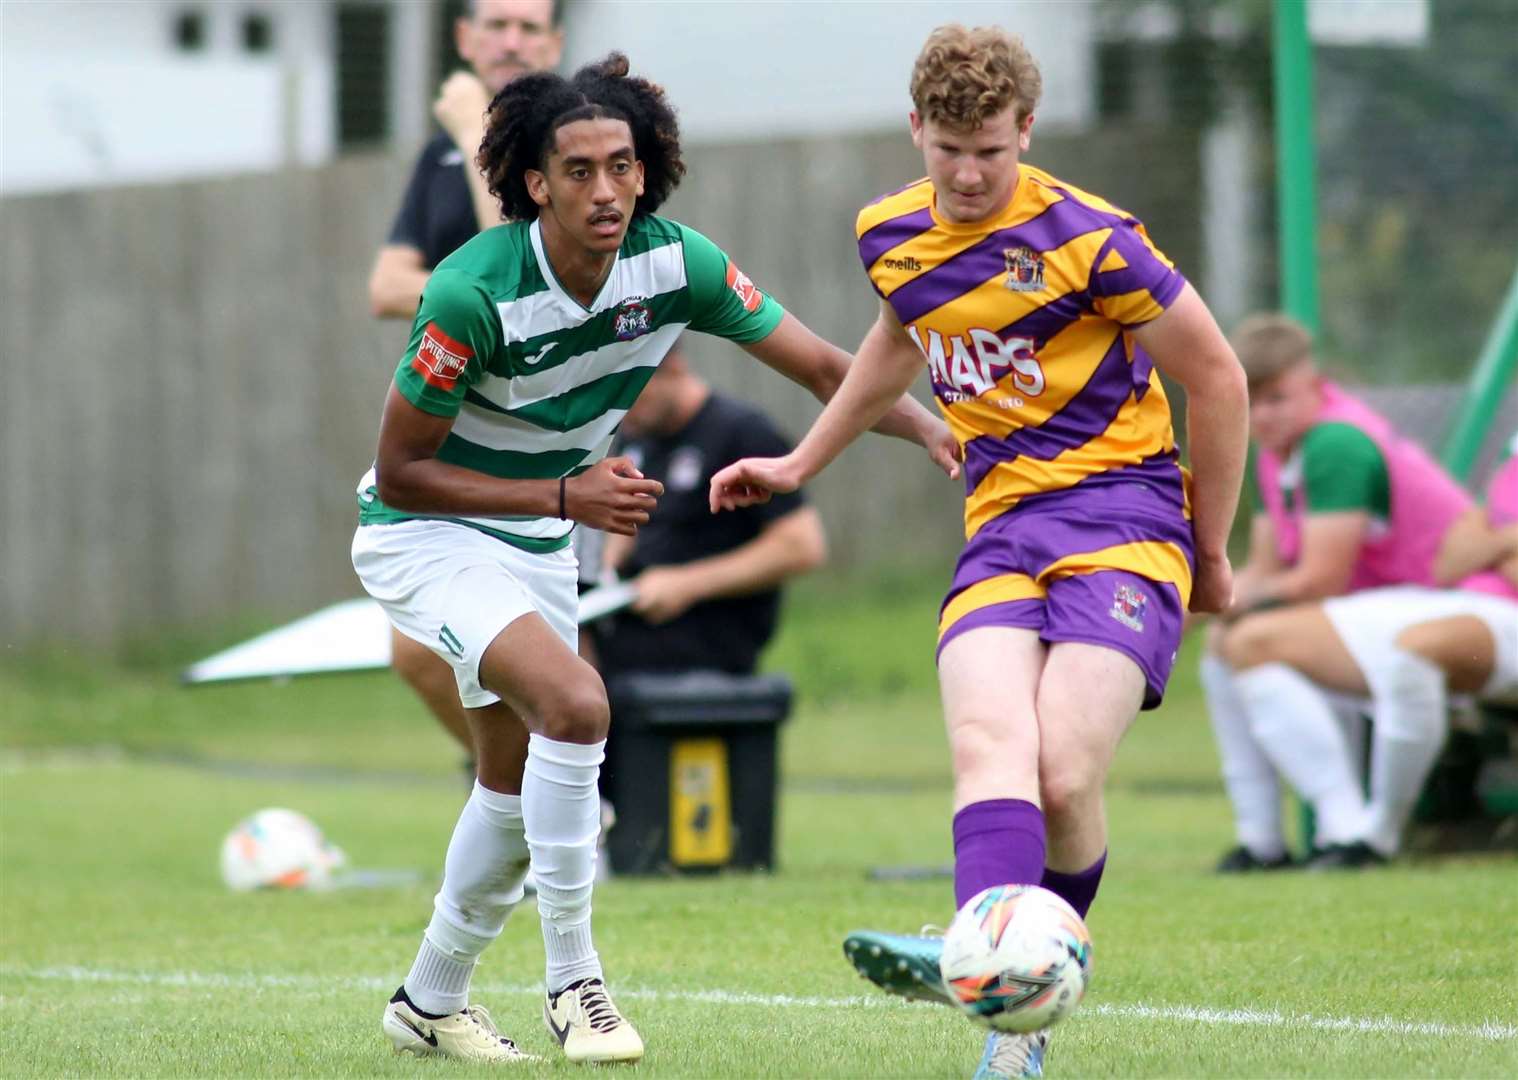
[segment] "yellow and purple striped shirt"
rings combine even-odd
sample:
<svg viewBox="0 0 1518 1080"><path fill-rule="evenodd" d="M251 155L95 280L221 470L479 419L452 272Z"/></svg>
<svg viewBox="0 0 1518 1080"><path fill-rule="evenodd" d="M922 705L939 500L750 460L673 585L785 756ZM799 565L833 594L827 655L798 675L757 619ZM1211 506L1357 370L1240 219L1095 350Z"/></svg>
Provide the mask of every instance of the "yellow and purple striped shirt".
<svg viewBox="0 0 1518 1080"><path fill-rule="evenodd" d="M891 307L928 362L935 397L965 452L966 537L1029 496L1115 480L1154 479L1167 486L1190 487L1176 457L1169 405L1150 358L1134 343L1130 330L1159 316L1180 294L1186 281L1152 243L1139 220L1103 200L1022 163L1014 197L995 219L965 225L944 220L935 213L932 183L922 179L863 208L856 225L860 254L872 284Z"/></svg>

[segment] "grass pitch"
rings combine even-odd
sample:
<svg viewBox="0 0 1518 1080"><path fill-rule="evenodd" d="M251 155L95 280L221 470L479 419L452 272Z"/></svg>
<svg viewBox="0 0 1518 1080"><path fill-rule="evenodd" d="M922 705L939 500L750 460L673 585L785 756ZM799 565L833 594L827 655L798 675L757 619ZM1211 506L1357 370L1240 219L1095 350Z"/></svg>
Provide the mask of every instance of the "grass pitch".
<svg viewBox="0 0 1518 1080"><path fill-rule="evenodd" d="M392 1057L377 1028L381 1008L412 959L464 789L454 752L396 680L382 674L181 690L167 664L91 667L76 657L39 657L0 666L0 1002L7 1076L450 1075L476 1069ZM1518 876L1510 857L1446 857L1356 875L1219 878L1208 871L1232 832L1190 660L1183 655L1166 707L1143 717L1123 747L1109 793L1113 856L1091 920L1096 973L1084 1006L1054 1035L1049 1076L1512 1076L1518 1073ZM871 866L948 863L949 774L930 662L934 595L924 587L800 594L768 664L796 676L801 705L784 732L779 872L676 880L615 880L597 889L596 935L613 990L649 1045L641 1077L968 1077L980 1054L980 1032L946 1008L894 1003L855 978L841 956L841 936L856 926L909 930L951 915L947 880L870 882ZM415 871L412 884L314 894L229 895L216 877L219 838L243 814L274 804L311 814L359 867ZM512 1075L568 1073L539 1017L542 953L534 911L524 905L483 959L475 993L519 1044L547 1059Z"/></svg>

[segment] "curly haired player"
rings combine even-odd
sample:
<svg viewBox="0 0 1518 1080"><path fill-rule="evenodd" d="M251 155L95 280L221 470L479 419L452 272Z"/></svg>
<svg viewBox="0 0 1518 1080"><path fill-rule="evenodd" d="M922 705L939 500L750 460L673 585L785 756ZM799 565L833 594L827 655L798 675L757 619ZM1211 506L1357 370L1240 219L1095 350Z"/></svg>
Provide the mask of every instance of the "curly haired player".
<svg viewBox="0 0 1518 1080"><path fill-rule="evenodd" d="M576 655L576 562L569 541L576 522L628 536L644 523L662 490L624 458L606 458L617 425L684 329L723 336L827 399L849 369L849 355L813 335L700 233L654 215L684 173L676 119L659 86L629 75L627 58L614 54L572 76L532 73L508 82L491 103L479 169L511 221L467 241L432 272L384 409L375 464L359 485L360 521L351 549L356 573L398 629L451 664L478 753L478 779L449 843L443 885L412 969L384 1012L383 1028L397 1051L504 1062L524 1056L467 995L475 963L521 898L529 860L534 873L547 962L544 1018L572 1062L640 1059L644 1044L607 993L589 922L599 819L597 782L609 720L606 692L595 670ZM947 472L958 472L948 427L910 399L901 399L879 429L921 443Z"/></svg>

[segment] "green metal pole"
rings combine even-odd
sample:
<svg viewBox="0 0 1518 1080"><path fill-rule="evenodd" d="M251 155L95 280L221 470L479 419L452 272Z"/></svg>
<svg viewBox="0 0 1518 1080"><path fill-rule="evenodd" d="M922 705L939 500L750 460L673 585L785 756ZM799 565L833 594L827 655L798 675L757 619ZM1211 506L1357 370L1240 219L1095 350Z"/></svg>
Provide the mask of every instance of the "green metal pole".
<svg viewBox="0 0 1518 1080"><path fill-rule="evenodd" d="M1297 319L1316 337L1320 327L1317 252L1315 153L1313 106L1312 54L1307 25L1306 0L1273 0L1273 78L1277 200L1279 300L1282 310ZM1309 804L1301 803L1300 830L1307 855L1315 848L1315 816Z"/></svg>
<svg viewBox="0 0 1518 1080"><path fill-rule="evenodd" d="M1443 457L1444 465L1459 479L1466 480L1505 393L1511 385L1518 362L1518 273L1516 271L1504 302L1483 346L1457 416L1447 436Z"/></svg>
<svg viewBox="0 0 1518 1080"><path fill-rule="evenodd" d="M1308 33L1306 0L1275 0L1273 11L1274 116L1277 164L1277 195L1279 222L1279 275L1281 307L1316 335L1320 325L1318 278L1312 56Z"/></svg>

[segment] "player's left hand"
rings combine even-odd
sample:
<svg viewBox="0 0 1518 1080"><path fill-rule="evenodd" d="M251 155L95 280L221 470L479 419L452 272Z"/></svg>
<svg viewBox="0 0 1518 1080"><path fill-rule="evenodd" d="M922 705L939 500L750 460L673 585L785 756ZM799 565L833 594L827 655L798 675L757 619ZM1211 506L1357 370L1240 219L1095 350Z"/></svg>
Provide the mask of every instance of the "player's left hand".
<svg viewBox="0 0 1518 1080"><path fill-rule="evenodd" d="M924 444L933 462L945 472L949 479L954 480L959 478L963 456L963 449L947 425L941 420L935 419L924 440Z"/></svg>
<svg viewBox="0 0 1518 1080"><path fill-rule="evenodd" d="M1196 613L1222 613L1233 605L1233 575L1231 565L1226 555L1208 558L1198 555L1196 562L1196 571L1189 606L1190 611Z"/></svg>
<svg viewBox="0 0 1518 1080"><path fill-rule="evenodd" d="M690 587L687 572L678 566L649 568L638 575L632 582L637 594L630 609L651 624L658 625L677 618L690 608L698 599Z"/></svg>
<svg viewBox="0 0 1518 1080"><path fill-rule="evenodd" d="M432 111L440 124L459 147L472 157L470 146L477 146L484 129L484 115L490 104L490 96L483 82L471 72L459 71L449 76L442 85Z"/></svg>

